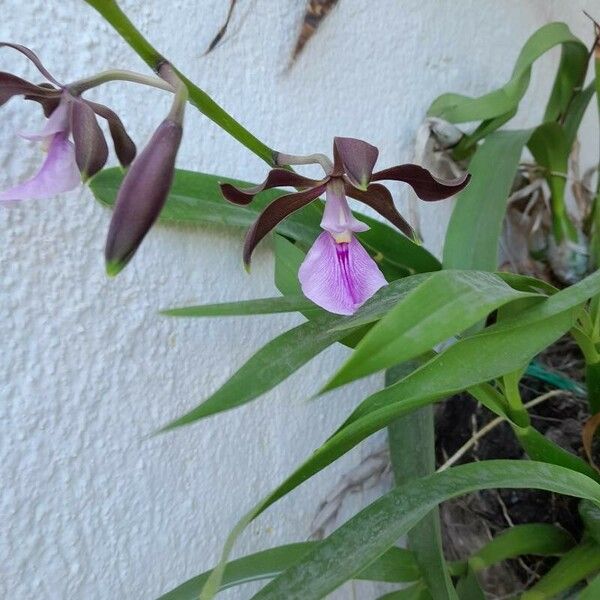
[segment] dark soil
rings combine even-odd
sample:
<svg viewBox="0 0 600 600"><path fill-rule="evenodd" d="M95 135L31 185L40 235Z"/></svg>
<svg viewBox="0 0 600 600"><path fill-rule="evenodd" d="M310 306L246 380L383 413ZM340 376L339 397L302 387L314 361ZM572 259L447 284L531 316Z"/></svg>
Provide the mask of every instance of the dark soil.
<svg viewBox="0 0 600 600"><path fill-rule="evenodd" d="M502 531L516 524L545 522L558 525L580 540L582 527L577 508L579 500L536 490L493 490L482 492L444 504L441 511L445 552L449 559L464 558ZM568 451L585 459L581 436L582 427L589 415L585 398L570 391L554 396L530 409L532 425L550 439ZM436 450L438 467L450 457L481 428L496 417L465 393L454 397L439 405L436 414ZM491 597L497 598L517 593L533 583L554 564L556 558L524 557L487 570L481 579L482 584ZM527 459L511 429L505 422L493 429L460 458L457 464L490 459ZM583 359L576 345L565 337L539 357L540 362L557 373L579 382L583 381ZM524 377L521 387L522 396L525 403L558 388L531 377Z"/></svg>

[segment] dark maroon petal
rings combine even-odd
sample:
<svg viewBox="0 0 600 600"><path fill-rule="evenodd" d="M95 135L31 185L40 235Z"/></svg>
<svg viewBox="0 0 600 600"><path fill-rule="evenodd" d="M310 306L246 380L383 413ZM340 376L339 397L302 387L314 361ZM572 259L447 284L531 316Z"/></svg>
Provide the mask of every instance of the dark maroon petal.
<svg viewBox="0 0 600 600"><path fill-rule="evenodd" d="M48 71L43 65L40 59L33 51L26 47L22 45L5 42L0 42L0 47L9 47L14 49L20 52L26 56L36 67L40 72L46 79L54 84L59 87L63 87Z"/></svg>
<svg viewBox="0 0 600 600"><path fill-rule="evenodd" d="M350 138L334 137L334 155L335 165L334 172L339 171L340 162L344 172L353 185L361 189L365 190L370 182L372 171L378 157L378 149L374 146L358 139Z"/></svg>
<svg viewBox="0 0 600 600"><path fill-rule="evenodd" d="M4 72L0 72L0 107L15 95L23 95L26 97L31 96L31 99L39 100L41 98L46 98L53 93L50 89L36 85L10 73Z"/></svg>
<svg viewBox="0 0 600 600"><path fill-rule="evenodd" d="M102 131L98 124L95 114L91 107L82 100L74 98L72 102L71 117L71 125L76 155L77 164L84 180L86 180L96 174L106 163L108 156L108 147Z"/></svg>
<svg viewBox="0 0 600 600"><path fill-rule="evenodd" d="M285 218L294 212L305 206L314 200L326 190L326 183L303 191L290 194L280 197L267 206L247 233L244 246L243 256L245 265L249 265L252 252L261 240Z"/></svg>
<svg viewBox="0 0 600 600"><path fill-rule="evenodd" d="M94 111L98 116L106 119L113 142L116 154L120 163L124 167L129 166L136 156L136 146L128 134L121 120L116 113L104 105L87 100L85 101Z"/></svg>
<svg viewBox="0 0 600 600"><path fill-rule="evenodd" d="M246 205L250 203L257 194L265 190L280 186L296 187L300 188L317 186L323 183L323 180L316 180L308 178L289 170L278 168L271 170L263 183L258 185L242 189L228 183L221 183L220 186L223 196L230 202L241 205Z"/></svg>
<svg viewBox="0 0 600 600"><path fill-rule="evenodd" d="M60 103L62 96L62 91L52 85L44 82L37 85L41 88L43 88L45 96L40 95L37 93L25 95L25 99L38 102L42 107L45 117L48 118L56 109Z"/></svg>
<svg viewBox="0 0 600 600"><path fill-rule="evenodd" d="M394 204L391 194L387 188L380 184L370 184L366 191L359 190L350 185L346 185L346 194L351 197L360 201L369 206L375 210L389 221L405 234L410 237L414 237L414 232L412 228L397 210Z"/></svg>
<svg viewBox="0 0 600 600"><path fill-rule="evenodd" d="M388 180L392 180L406 182L412 187L419 198L426 201L438 201L449 197L461 191L469 182L470 178L470 174L466 174L459 178L452 180L446 180L435 177L426 169L416 164L405 164L396 166L377 172L372 175L371 181Z"/></svg>
<svg viewBox="0 0 600 600"><path fill-rule="evenodd" d="M168 196L174 174L176 157L182 136L182 126L170 119L165 119L157 129L148 144L132 163L119 190L108 234L105 251L106 267L109 275L116 275L130 260L160 213Z"/></svg>

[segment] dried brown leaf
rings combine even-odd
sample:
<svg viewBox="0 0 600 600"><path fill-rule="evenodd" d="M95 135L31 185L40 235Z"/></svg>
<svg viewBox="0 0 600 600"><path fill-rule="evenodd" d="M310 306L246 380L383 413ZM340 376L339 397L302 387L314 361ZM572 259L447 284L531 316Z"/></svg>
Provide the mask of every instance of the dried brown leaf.
<svg viewBox="0 0 600 600"><path fill-rule="evenodd" d="M315 33L325 17L327 16L339 0L308 0L301 30L295 47L292 56L292 63L302 51L306 44Z"/></svg>

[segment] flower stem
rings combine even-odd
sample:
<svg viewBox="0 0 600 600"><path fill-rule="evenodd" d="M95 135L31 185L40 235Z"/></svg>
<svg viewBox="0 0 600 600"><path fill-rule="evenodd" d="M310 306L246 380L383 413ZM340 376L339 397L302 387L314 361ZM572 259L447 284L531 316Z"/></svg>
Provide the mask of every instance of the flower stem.
<svg viewBox="0 0 600 600"><path fill-rule="evenodd" d="M216 124L264 161L271 166L275 165L274 151L246 129L213 100L213 99L174 67L173 68L187 89L189 96L189 102ZM121 36L140 57L157 73L166 60L144 37L137 29L117 4L116 0L84 0L97 11Z"/></svg>
<svg viewBox="0 0 600 600"><path fill-rule="evenodd" d="M166 91L173 92L176 90L167 81L157 77L152 77L126 70L113 69L101 72L96 75L76 81L66 86L74 95L78 95L90 89L111 81L126 81L154 87Z"/></svg>

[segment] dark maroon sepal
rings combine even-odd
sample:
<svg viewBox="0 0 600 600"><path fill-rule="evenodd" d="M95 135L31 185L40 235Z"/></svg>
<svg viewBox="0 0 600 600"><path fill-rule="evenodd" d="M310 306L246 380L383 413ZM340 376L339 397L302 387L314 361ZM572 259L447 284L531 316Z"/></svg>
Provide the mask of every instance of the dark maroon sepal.
<svg viewBox="0 0 600 600"><path fill-rule="evenodd" d="M308 178L289 170L278 168L271 170L263 183L258 185L246 188L239 188L229 183L221 183L220 186L223 196L230 202L241 205L246 205L250 203L256 195L265 190L280 186L302 188L319 186L324 181Z"/></svg>
<svg viewBox="0 0 600 600"><path fill-rule="evenodd" d="M87 100L84 101L94 110L94 112L99 116L105 119L108 123L109 129L117 157L120 163L124 167L128 167L133 161L136 155L136 148L135 144L127 132L119 116L111 109L104 105Z"/></svg>
<svg viewBox="0 0 600 600"><path fill-rule="evenodd" d="M84 101L78 98L73 98L71 109L71 126L75 149L75 155L77 164L84 180L89 179L103 168L108 158L108 147L102 131L98 123L93 109Z"/></svg>
<svg viewBox="0 0 600 600"><path fill-rule="evenodd" d="M246 236L243 253L244 263L249 266L252 253L260 241L284 219L291 214L313 201L320 195L325 192L326 187L326 183L314 187L303 191L282 196L270 203L260 215L248 232Z"/></svg>
<svg viewBox="0 0 600 600"><path fill-rule="evenodd" d="M470 174L451 180L446 180L433 176L427 169L415 164L405 164L396 166L374 173L371 178L371 181L389 180L400 181L407 183L411 186L419 198L426 201L436 201L445 199L461 191L469 182L470 178Z"/></svg>
<svg viewBox="0 0 600 600"><path fill-rule="evenodd" d="M346 194L372 208L398 228L402 232L409 237L414 237L414 230L398 211L395 206L391 194L387 188L380 184L373 184L369 185L366 191L359 190L346 183Z"/></svg>

